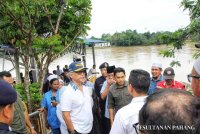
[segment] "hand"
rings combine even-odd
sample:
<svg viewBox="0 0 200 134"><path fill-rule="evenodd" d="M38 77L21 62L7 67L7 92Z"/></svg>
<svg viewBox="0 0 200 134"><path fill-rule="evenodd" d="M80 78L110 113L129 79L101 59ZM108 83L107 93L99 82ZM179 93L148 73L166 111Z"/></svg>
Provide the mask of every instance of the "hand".
<svg viewBox="0 0 200 134"><path fill-rule="evenodd" d="M44 112L44 108L40 108L36 111L43 112Z"/></svg>
<svg viewBox="0 0 200 134"><path fill-rule="evenodd" d="M50 128L48 122L45 123L47 124L45 124L47 129L49 129Z"/></svg>
<svg viewBox="0 0 200 134"><path fill-rule="evenodd" d="M116 80L110 79L108 79L107 82L110 86L111 85L116 82L114 81Z"/></svg>
<svg viewBox="0 0 200 134"><path fill-rule="evenodd" d="M37 134L37 133L34 128L31 128L31 134Z"/></svg>
<svg viewBox="0 0 200 134"><path fill-rule="evenodd" d="M52 101L51 103L53 107L56 107L58 103L59 102Z"/></svg>

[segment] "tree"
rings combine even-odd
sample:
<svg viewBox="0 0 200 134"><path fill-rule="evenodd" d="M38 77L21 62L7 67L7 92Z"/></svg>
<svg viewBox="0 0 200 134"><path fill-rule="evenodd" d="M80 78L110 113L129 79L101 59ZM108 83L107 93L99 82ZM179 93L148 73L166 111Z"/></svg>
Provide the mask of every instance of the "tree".
<svg viewBox="0 0 200 134"><path fill-rule="evenodd" d="M185 43L186 40L190 39L195 36L196 37L196 41L200 41L200 7L200 0L182 0L181 5L184 9L189 11L190 19L191 21L189 25L184 28L178 30L173 33L172 36L164 36L162 37L166 40L168 40L168 45L172 45L174 47L172 48L161 52L161 54L165 57L174 57L176 50L182 49L182 47ZM200 56L200 51L198 50L194 55L195 59L196 58ZM179 61L173 61L171 64L172 66L175 65L180 65Z"/></svg>
<svg viewBox="0 0 200 134"><path fill-rule="evenodd" d="M8 43L19 50L20 57L23 62L25 69L24 83L27 99L29 110L31 110L31 103L29 91L29 72L30 62L31 58L34 58L36 62L38 70L38 81L42 87L42 85L45 73L50 63L54 60L70 46L74 44L78 39L77 37L86 35L88 28L89 30L88 24L90 23L91 11L91 0L27 0L0 0L0 42Z"/></svg>

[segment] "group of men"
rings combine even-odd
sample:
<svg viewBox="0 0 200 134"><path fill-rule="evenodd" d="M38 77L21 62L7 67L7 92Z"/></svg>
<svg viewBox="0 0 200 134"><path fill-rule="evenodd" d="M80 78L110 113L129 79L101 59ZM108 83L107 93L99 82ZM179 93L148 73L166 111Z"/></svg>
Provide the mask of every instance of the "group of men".
<svg viewBox="0 0 200 134"><path fill-rule="evenodd" d="M200 113L199 107L200 105L200 101L198 97L200 97L200 58L195 61L191 74L187 76L189 81L190 81L194 96L186 91L184 84L174 80L175 74L173 68L166 68L162 76L162 67L160 63L153 64L151 69L152 77L151 79L149 74L146 70L137 69L131 70L128 81L125 80L126 74L124 69L120 67L111 66L107 63L101 64L99 68L101 72L102 76L96 79L94 90L98 97L99 109L97 109L98 117L100 124L99 129L101 134L135 134L139 133L156 134L162 134L166 133L175 134L185 134L187 133L196 134L200 133L200 123L199 119ZM74 134L84 134L97 133L93 130L94 126L94 114L92 109L94 104L89 88L82 83L85 82L85 70L86 70L80 62L74 62L69 65L69 76L71 80L68 86L64 87L61 95L60 96L60 108L64 122L66 126L67 133ZM10 133L10 125L12 130L13 117L14 109L14 103L17 103L18 96L16 92L10 84L6 83L4 78L4 81L0 80L0 134ZM31 121L24 123L28 125ZM23 115L24 119L27 116ZM163 126L169 126L166 128ZM188 126L187 129L184 127Z"/></svg>

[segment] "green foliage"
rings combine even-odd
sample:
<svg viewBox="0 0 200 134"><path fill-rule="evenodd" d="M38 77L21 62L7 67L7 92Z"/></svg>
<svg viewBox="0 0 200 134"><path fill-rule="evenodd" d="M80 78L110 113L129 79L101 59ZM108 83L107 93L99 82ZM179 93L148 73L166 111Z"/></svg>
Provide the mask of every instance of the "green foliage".
<svg viewBox="0 0 200 134"><path fill-rule="evenodd" d="M83 36L87 34L87 30L89 29L88 24L90 23L91 11L91 0L66 0L68 1L63 0L64 4L60 1L50 0L39 0L35 1L29 0L17 0L15 1L11 0L3 1L5 0L0 0L0 42L10 43L12 39L18 40L17 45L19 47L23 47L23 45L31 45L33 50L35 48L37 53L45 53L49 50L57 53L62 50L73 40L76 34L78 35L75 39L79 36ZM22 44L21 40L24 40ZM58 20L60 16L60 21Z"/></svg>
<svg viewBox="0 0 200 134"><path fill-rule="evenodd" d="M11 45L18 50L20 56L23 63L25 67L25 72L29 72L30 62L31 57L35 59L37 66L40 70L38 70L38 82L42 83L43 75L46 70L51 62L56 59L59 55L69 48L69 47L77 42L78 37L85 36L87 33L88 28L89 30L88 24L90 24L91 12L91 0L28 0L0 0L0 43L7 43ZM28 106L30 111L30 105L31 101L28 96L32 93L26 92ZM29 81L23 81L27 84L25 84L26 91L31 90L29 86ZM28 80L29 76L25 74L25 79Z"/></svg>
<svg viewBox="0 0 200 134"><path fill-rule="evenodd" d="M39 83L32 83L31 85L30 83L29 90L31 99L33 106L32 104L33 111L40 107L40 103L42 99L42 96L39 91L40 87ZM15 88L21 96L23 101L26 103L27 103L27 98L23 84L17 84L16 83Z"/></svg>
<svg viewBox="0 0 200 134"><path fill-rule="evenodd" d="M170 64L171 67L178 66L180 67L181 65L179 61L175 61L173 60Z"/></svg>
<svg viewBox="0 0 200 134"><path fill-rule="evenodd" d="M172 36L172 33L170 32L161 32L153 33L147 32L143 33L139 33L135 30L129 30L123 31L119 33L119 32L114 33L113 35L109 34L102 34L101 39L102 40L108 41L111 42L112 45L121 46L127 46L142 45L146 45L157 44L155 45L163 44L167 44L169 42L168 37L168 36Z"/></svg>
<svg viewBox="0 0 200 134"><path fill-rule="evenodd" d="M174 49L165 49L167 50L162 50L158 53L161 55L163 55L163 57L169 57L167 58L172 57L173 57L174 59L175 55Z"/></svg>
<svg viewBox="0 0 200 134"><path fill-rule="evenodd" d="M24 84L17 84L16 83L15 88L20 95L21 95L22 99L26 104L27 102L27 97L25 93L25 91L23 85Z"/></svg>

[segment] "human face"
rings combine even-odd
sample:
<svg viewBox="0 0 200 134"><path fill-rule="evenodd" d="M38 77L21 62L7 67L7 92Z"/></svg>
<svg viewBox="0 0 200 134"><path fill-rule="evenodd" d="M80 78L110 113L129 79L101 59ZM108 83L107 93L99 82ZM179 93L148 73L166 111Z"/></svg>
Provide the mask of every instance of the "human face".
<svg viewBox="0 0 200 134"><path fill-rule="evenodd" d="M162 72L162 69L157 67L152 67L151 69L151 73L153 78L159 78Z"/></svg>
<svg viewBox="0 0 200 134"><path fill-rule="evenodd" d="M165 82L167 86L172 86L173 83L173 79L165 79Z"/></svg>
<svg viewBox="0 0 200 134"><path fill-rule="evenodd" d="M198 78L192 77L191 86L192 89L195 96L200 97L200 78ZM191 75L194 76L199 76L195 70L193 67Z"/></svg>
<svg viewBox="0 0 200 134"><path fill-rule="evenodd" d="M76 84L81 84L81 83L85 82L85 71L83 70L81 71L76 72L72 72L71 71L70 76L73 82L78 83Z"/></svg>
<svg viewBox="0 0 200 134"><path fill-rule="evenodd" d="M107 68L104 68L100 69L100 70L103 77L107 77L108 73L107 75Z"/></svg>
<svg viewBox="0 0 200 134"><path fill-rule="evenodd" d="M12 77L8 77L4 76L3 79L4 80L10 84L12 85L14 81Z"/></svg>
<svg viewBox="0 0 200 134"><path fill-rule="evenodd" d="M115 74L115 78L116 82L119 86L123 86L125 83L125 74L123 72L119 72Z"/></svg>
<svg viewBox="0 0 200 134"><path fill-rule="evenodd" d="M11 125L13 121L14 113L15 108L14 110L14 104L10 104L8 105L7 105L4 107L0 109L0 116L1 116L0 120L9 125Z"/></svg>
<svg viewBox="0 0 200 134"><path fill-rule="evenodd" d="M53 90L58 90L59 88L59 80L54 80L56 81L53 81L51 85L50 85Z"/></svg>

